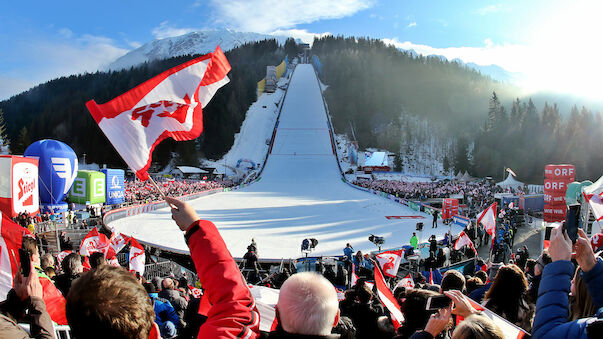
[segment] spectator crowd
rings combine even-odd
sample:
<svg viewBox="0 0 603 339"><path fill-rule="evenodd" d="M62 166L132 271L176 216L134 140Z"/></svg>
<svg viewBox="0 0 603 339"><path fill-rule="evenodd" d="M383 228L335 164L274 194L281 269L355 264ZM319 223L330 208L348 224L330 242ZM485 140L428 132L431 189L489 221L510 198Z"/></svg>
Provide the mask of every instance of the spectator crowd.
<svg viewBox="0 0 603 339"><path fill-rule="evenodd" d="M225 180L216 180L212 181L200 180L182 180L166 179L157 182L158 186L165 195L170 196L181 196L200 192L214 189L230 187L233 185L232 182ZM132 204L139 204L162 200L162 197L155 187L148 181L142 181L136 180L134 181L126 181L125 186L125 202Z"/></svg>
<svg viewBox="0 0 603 339"><path fill-rule="evenodd" d="M31 262L31 275L17 273L13 288L0 306L0 338L54 338L52 322L68 324L75 338L389 338L505 338L510 329L492 314L514 325L513 330L524 337L545 338L602 338L603 331L603 261L600 257L601 233L591 239L581 230L574 244L560 226L552 231L549 248L536 261L520 255L508 263L479 261L462 272L451 269L435 280L432 275L410 274L411 279L390 278L387 283L404 319L395 329L392 319L392 302L385 302L382 291L362 277L339 297L332 281L340 278L340 272L330 272L323 275L312 272L296 273L286 277L280 289L276 306L275 325L270 332L260 332L258 310L246 282L213 223L201 220L191 206L176 199L168 198L168 202L173 205L172 217L183 232L203 290L201 299L192 294L184 281L169 278L147 281L123 268L107 264L100 253L90 257L90 270L85 273L79 254L69 254L62 261L59 270L52 256L40 253L33 238L25 237L22 246ZM354 262L368 270L380 268L361 262L370 258L357 253ZM17 322L29 324L30 334L24 332ZM349 243L343 251L347 257L354 252ZM257 252L257 246L249 246L249 252ZM442 303L432 302L437 299L447 301Z"/></svg>

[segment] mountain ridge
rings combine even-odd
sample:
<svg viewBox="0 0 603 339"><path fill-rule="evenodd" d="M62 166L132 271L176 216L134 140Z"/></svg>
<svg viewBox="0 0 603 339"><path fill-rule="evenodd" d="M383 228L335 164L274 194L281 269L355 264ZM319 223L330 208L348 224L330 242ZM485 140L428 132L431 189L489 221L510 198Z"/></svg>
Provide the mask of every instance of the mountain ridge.
<svg viewBox="0 0 603 339"><path fill-rule="evenodd" d="M269 39L276 39L280 46L284 44L288 36L280 36L248 32L241 32L230 30L203 30L192 32L179 36L153 40L129 52L115 60L106 67L105 71L116 71L133 67L146 62L186 55L205 54L214 51L218 44L224 52L235 48L250 42L254 42Z"/></svg>

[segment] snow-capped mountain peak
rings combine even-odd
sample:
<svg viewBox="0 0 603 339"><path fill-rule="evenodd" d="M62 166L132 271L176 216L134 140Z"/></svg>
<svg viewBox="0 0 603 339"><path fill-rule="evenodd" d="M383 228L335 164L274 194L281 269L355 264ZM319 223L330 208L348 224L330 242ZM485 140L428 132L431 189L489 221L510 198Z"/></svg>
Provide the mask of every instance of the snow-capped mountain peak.
<svg viewBox="0 0 603 339"><path fill-rule="evenodd" d="M249 42L259 41L266 39L276 39L280 44L284 44L288 37L246 32L240 32L229 30L202 30L188 33L180 36L161 39L157 39L145 44L140 47L129 52L116 60L107 67L108 70L118 70L131 67L149 61L169 58L171 57L192 54L205 54L213 51L219 45L224 52Z"/></svg>

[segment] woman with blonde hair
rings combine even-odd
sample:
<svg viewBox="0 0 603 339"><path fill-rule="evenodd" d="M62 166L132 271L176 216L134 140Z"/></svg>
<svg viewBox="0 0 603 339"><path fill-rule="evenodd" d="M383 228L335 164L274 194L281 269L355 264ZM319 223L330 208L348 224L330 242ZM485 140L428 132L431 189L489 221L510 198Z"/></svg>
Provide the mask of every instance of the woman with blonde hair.
<svg viewBox="0 0 603 339"><path fill-rule="evenodd" d="M489 318L480 314L472 314L461 322L455 329L452 336L452 339L505 339L504 335L499 327Z"/></svg>

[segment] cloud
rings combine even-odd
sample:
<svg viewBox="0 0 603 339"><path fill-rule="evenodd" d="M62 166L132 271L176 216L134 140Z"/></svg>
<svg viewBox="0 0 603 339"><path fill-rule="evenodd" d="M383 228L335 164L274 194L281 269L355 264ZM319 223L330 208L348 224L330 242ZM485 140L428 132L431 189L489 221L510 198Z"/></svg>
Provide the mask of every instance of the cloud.
<svg viewBox="0 0 603 339"><path fill-rule="evenodd" d="M65 34L65 30L59 30L56 35L37 35L35 39L23 39L18 43L14 45L10 52L1 53L3 58L11 60L11 68L5 71L0 69L0 82L4 82L0 89L0 101L21 92L35 85L58 77L87 72L95 72L103 68L116 59L128 52L128 49L120 47L114 40L106 37L86 34L79 36ZM5 83L5 79L10 79Z"/></svg>
<svg viewBox="0 0 603 339"><path fill-rule="evenodd" d="M525 71L525 60L530 59L524 54L529 52L530 48L522 45L508 44L494 44L489 38L485 39L485 46L481 47L454 47L438 48L427 45L413 43L409 41L401 42L396 38L391 39L382 39L387 44L391 44L398 48L406 50L413 50L418 53L424 55L441 55L450 60L457 58L462 60L466 63L472 62L479 65L490 65L495 64L512 72L520 72Z"/></svg>
<svg viewBox="0 0 603 339"><path fill-rule="evenodd" d="M400 49L411 50L423 55L440 55L452 60L457 58L466 63L474 63L481 66L496 65L512 73L516 73L518 84L528 93L543 91L552 91L562 93L568 93L600 100L600 95L603 91L603 86L600 81L603 76L603 70L597 66L600 62L599 57L603 52L603 48L596 44L589 45L585 43L576 44L576 34L565 36L553 34L548 42L540 38L538 43L530 44L522 44L496 43L489 38L484 39L484 46L472 47L454 47L438 48L427 45L413 43L409 41L402 42L395 38L382 40L387 44L391 44ZM576 57L580 58L580 62L576 62Z"/></svg>
<svg viewBox="0 0 603 339"><path fill-rule="evenodd" d="M483 16L493 13L499 12L504 9L503 4L498 3L500 4L494 4L483 7L476 10L476 13Z"/></svg>
<svg viewBox="0 0 603 339"><path fill-rule="evenodd" d="M332 34L330 32L318 33L311 33L304 29L290 29L286 30L276 30L269 33L272 35L281 35L293 37L295 39L299 39L305 43L313 44L312 43L315 37L321 37Z"/></svg>
<svg viewBox="0 0 603 339"><path fill-rule="evenodd" d="M152 30L152 34L158 39L161 39L183 35L194 31L198 31L198 28L178 28L170 25L168 21L162 21L160 25Z"/></svg>
<svg viewBox="0 0 603 339"><path fill-rule="evenodd" d="M236 30L266 33L281 29L290 29L300 24L305 24L326 19L336 19L349 16L373 6L375 0L341 0L335 1L313 0L292 0L288 1L274 0L233 0L229 1L217 0L211 0L210 4L216 10L214 19L217 23Z"/></svg>
<svg viewBox="0 0 603 339"><path fill-rule="evenodd" d="M7 99L14 95L22 92L30 88L34 87L37 83L23 78L1 75L0 76L0 100Z"/></svg>
<svg viewBox="0 0 603 339"><path fill-rule="evenodd" d="M416 22L412 22L408 24L407 27L408 28L416 27L417 25L417 23Z"/></svg>

